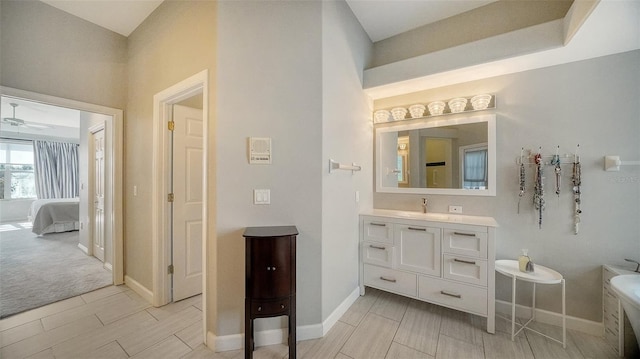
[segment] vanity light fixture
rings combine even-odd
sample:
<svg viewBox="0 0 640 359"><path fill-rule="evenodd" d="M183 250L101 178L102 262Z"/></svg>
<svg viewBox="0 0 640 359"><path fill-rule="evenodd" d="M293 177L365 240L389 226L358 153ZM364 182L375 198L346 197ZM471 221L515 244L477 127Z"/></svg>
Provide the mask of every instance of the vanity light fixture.
<svg viewBox="0 0 640 359"><path fill-rule="evenodd" d="M414 104L408 107L408 111L406 107L396 107L389 110L383 109L375 111L373 115L374 123L382 123L391 121L395 121L419 119L436 116L453 114L457 114L465 112L477 111L496 108L496 99L495 95L487 94L480 94L470 97L459 97L451 99L447 101L432 101L426 105L420 104ZM406 116L408 112L410 116ZM471 106L468 106L469 102Z"/></svg>

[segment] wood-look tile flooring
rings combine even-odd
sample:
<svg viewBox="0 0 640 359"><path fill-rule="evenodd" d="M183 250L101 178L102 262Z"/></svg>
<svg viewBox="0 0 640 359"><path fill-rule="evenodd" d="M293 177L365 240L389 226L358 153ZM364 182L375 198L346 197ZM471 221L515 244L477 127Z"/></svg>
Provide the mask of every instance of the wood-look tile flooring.
<svg viewBox="0 0 640 359"><path fill-rule="evenodd" d="M218 359L243 358L243 350L215 353L203 346L201 296L188 299L155 309L125 286L112 286L17 315L0 321L0 358L213 358ZM540 359L563 358L617 358L601 338L568 330L566 348L539 335L526 331L511 342L509 333L510 327L506 320L497 319L496 334L489 334L484 330L486 319L368 288L366 295L359 298L324 338L297 342L297 353L299 358L419 358L492 359L507 358ZM286 345L273 345L259 348L253 353L256 359L285 359L289 353ZM537 323L538 329L555 336L560 336L560 328Z"/></svg>

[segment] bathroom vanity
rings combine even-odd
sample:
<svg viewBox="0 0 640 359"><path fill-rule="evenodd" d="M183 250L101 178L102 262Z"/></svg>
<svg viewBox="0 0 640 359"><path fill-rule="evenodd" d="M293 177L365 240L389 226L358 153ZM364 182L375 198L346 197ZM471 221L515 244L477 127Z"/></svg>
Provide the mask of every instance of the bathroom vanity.
<svg viewBox="0 0 640 359"><path fill-rule="evenodd" d="M495 333L495 235L497 224L493 218L487 217L374 209L360 215L360 290L362 296L367 286L450 308L482 316L487 318L487 332Z"/></svg>
<svg viewBox="0 0 640 359"><path fill-rule="evenodd" d="M614 265L603 265L603 311L604 333L604 339L615 351L620 357L631 358L636 358L640 355L634 334L628 319L625 314L617 294L612 288L610 282L612 278L618 275L631 274L636 274L633 271L623 267Z"/></svg>

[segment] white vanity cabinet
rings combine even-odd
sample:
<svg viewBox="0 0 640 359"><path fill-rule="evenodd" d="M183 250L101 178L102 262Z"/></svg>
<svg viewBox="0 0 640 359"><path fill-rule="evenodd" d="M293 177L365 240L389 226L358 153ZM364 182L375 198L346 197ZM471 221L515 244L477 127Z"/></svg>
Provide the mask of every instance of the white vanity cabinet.
<svg viewBox="0 0 640 359"><path fill-rule="evenodd" d="M603 265L603 309L604 339L615 351L620 357L631 358L635 358L640 357L640 353L638 353L636 339L628 319L625 314L617 295L611 287L610 280L617 275L630 274L636 274L631 270L619 266L611 265Z"/></svg>
<svg viewBox="0 0 640 359"><path fill-rule="evenodd" d="M495 229L497 225L493 218L472 216L427 214L387 210L374 210L360 215L360 243L361 253L360 278L361 294L364 294L365 286L368 286L482 316L487 317L487 332L495 333L495 277L494 273L495 253Z"/></svg>

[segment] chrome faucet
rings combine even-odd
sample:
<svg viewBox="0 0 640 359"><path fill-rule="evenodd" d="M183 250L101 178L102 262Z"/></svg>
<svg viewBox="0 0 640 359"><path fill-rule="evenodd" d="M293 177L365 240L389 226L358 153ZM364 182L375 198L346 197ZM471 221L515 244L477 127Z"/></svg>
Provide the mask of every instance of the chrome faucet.
<svg viewBox="0 0 640 359"><path fill-rule="evenodd" d="M625 261L631 262L637 264L637 266L635 270L635 272L639 272L640 274L640 262L630 259L625 259Z"/></svg>
<svg viewBox="0 0 640 359"><path fill-rule="evenodd" d="M427 198L422 198L422 205L423 213L427 213Z"/></svg>

